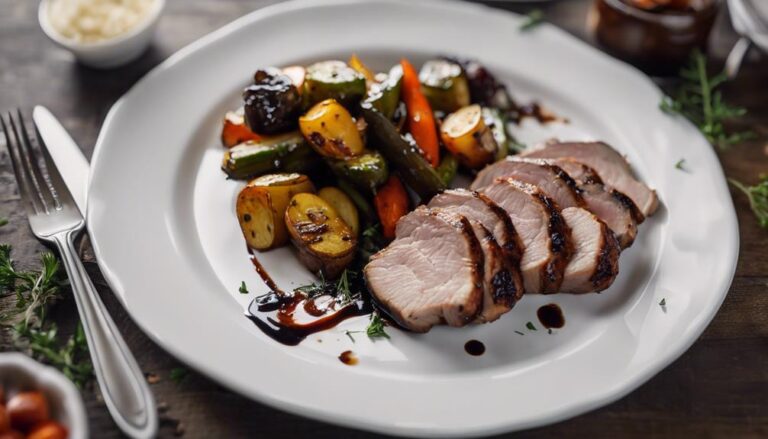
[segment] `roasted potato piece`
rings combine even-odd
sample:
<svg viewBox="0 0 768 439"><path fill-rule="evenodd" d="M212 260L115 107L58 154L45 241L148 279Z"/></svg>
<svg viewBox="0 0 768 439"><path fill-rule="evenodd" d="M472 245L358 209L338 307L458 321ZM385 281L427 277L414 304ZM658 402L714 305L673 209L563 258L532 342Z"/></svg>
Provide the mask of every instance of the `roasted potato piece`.
<svg viewBox="0 0 768 439"><path fill-rule="evenodd" d="M302 193L293 196L285 213L285 220L292 242L298 250L299 258L309 270L315 273L320 273L327 279L336 278L351 262L354 256L357 240L352 230L331 205L317 195L306 193Z"/></svg>
<svg viewBox="0 0 768 439"><path fill-rule="evenodd" d="M227 112L224 118L221 139L223 146L230 148L247 141L252 141L259 140L260 136L252 131L250 129L245 123L244 116L244 110L241 106L238 110Z"/></svg>
<svg viewBox="0 0 768 439"><path fill-rule="evenodd" d="M481 107L475 104L463 108L447 116L442 125L440 134L445 147L456 156L460 163L470 168L478 168L493 160L498 150L498 146L491 130L485 123Z"/></svg>
<svg viewBox="0 0 768 439"><path fill-rule="evenodd" d="M358 125L346 108L333 99L328 99L313 106L306 114L299 118L300 131L308 142L317 152L326 157L337 158L347 158L363 154L364 146Z"/></svg>
<svg viewBox="0 0 768 439"><path fill-rule="evenodd" d="M352 200L345 192L338 188L329 186L320 190L317 195L331 205L351 229L355 236L359 236L359 218L357 210Z"/></svg>
<svg viewBox="0 0 768 439"><path fill-rule="evenodd" d="M292 79L276 68L268 68L255 71L254 83L246 88L243 93L245 122L252 131L264 134L274 134L288 131L295 128L296 120L301 111L302 105L302 100L297 88L293 83Z"/></svg>
<svg viewBox="0 0 768 439"><path fill-rule="evenodd" d="M238 219L245 239L250 247L257 250L266 250L287 244L289 238L284 219L285 212L289 202L295 194L307 192L314 192L315 188L307 176L294 173L267 174L249 182L238 195L236 207Z"/></svg>

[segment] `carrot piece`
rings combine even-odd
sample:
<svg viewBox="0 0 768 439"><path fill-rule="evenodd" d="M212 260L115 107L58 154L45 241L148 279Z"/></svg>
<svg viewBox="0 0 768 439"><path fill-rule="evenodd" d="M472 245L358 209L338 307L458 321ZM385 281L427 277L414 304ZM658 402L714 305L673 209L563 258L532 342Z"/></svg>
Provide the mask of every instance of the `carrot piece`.
<svg viewBox="0 0 768 439"><path fill-rule="evenodd" d="M417 72L411 64L404 58L400 62L403 70L402 97L407 109L407 127L425 157L433 167L437 167L440 161L439 156L439 145L436 125L433 112L428 101L421 91L421 87Z"/></svg>
<svg viewBox="0 0 768 439"><path fill-rule="evenodd" d="M395 237L395 227L398 220L408 212L409 198L407 193L403 185L398 177L391 175L385 183L378 190L374 198L374 204L382 226L382 231L385 238L392 239Z"/></svg>
<svg viewBox="0 0 768 439"><path fill-rule="evenodd" d="M260 136L249 129L245 124L243 114L238 111L230 111L225 115L221 135L221 139L222 143L225 147L230 148L244 142L251 140L259 140Z"/></svg>

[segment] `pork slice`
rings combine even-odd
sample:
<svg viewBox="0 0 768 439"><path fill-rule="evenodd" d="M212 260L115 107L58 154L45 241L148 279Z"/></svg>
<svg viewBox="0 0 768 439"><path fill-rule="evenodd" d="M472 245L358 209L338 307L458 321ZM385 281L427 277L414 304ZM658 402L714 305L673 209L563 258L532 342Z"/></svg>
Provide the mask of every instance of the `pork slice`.
<svg viewBox="0 0 768 439"><path fill-rule="evenodd" d="M427 332L432 326L443 323L453 326L462 326L475 320L482 308L484 264L483 252L468 220L460 215L422 206L399 220L396 229L396 239L387 247L373 256L364 269L367 284L376 302L400 325L415 332Z"/></svg>
<svg viewBox="0 0 768 439"><path fill-rule="evenodd" d="M564 270L572 251L572 245L570 241L570 232L554 202L537 187L511 178L499 179L482 189L483 193L505 210L511 219L523 246L523 252L520 263L520 269L523 276L525 293L553 293L558 291L562 282Z"/></svg>
<svg viewBox="0 0 768 439"><path fill-rule="evenodd" d="M547 163L557 166L568 174L577 184L598 183L603 183L599 175L595 170L588 166L573 159L565 157L559 157L561 158L540 159Z"/></svg>
<svg viewBox="0 0 768 439"><path fill-rule="evenodd" d="M547 196L556 202L560 208L583 206L583 201L577 191L575 181L559 167L540 160L526 159L510 156L505 159L492 164L480 171L470 187L471 189L478 190L492 183L498 178L513 178L522 182L537 186Z"/></svg>
<svg viewBox="0 0 768 439"><path fill-rule="evenodd" d="M655 191L650 188L635 178L629 165L625 158L610 146L602 142L558 142L545 144L531 150L525 151L520 156L531 158L558 158L567 157L582 163L592 168L598 173L604 184L628 196L639 209L644 216L648 216L654 213L658 205L658 201Z"/></svg>
<svg viewBox="0 0 768 439"><path fill-rule="evenodd" d="M602 184L596 183L579 185L582 196L585 201L587 209L605 223L615 235L622 249L631 246L637 234L638 217L642 218L642 216L631 201L624 195L614 190L606 189Z"/></svg>
<svg viewBox="0 0 768 439"><path fill-rule="evenodd" d="M568 208L562 210L562 215L571 232L572 240L574 244L574 254L565 269L563 281L561 287L562 292L578 294L604 290L612 284L618 273L618 261L620 252L619 243L607 225L587 210L580 208Z"/></svg>
<svg viewBox="0 0 768 439"><path fill-rule="evenodd" d="M433 197L428 206L434 208L444 208L448 206L457 206L460 214L470 219L478 221L491 232L493 236L501 247L506 257L516 268L519 264L519 260L522 254L522 245L512 222L505 210L482 193L465 189L449 189Z"/></svg>

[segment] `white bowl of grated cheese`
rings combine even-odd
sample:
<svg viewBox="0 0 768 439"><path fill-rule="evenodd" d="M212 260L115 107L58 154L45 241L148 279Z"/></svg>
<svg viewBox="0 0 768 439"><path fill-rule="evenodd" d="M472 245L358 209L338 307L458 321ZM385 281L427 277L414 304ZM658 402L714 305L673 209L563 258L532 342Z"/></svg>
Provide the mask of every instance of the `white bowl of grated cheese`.
<svg viewBox="0 0 768 439"><path fill-rule="evenodd" d="M41 0L38 16L41 27L47 36L58 45L72 52L81 63L95 68L112 68L128 63L142 54L148 46L154 33L155 28L165 4L165 0Z"/></svg>

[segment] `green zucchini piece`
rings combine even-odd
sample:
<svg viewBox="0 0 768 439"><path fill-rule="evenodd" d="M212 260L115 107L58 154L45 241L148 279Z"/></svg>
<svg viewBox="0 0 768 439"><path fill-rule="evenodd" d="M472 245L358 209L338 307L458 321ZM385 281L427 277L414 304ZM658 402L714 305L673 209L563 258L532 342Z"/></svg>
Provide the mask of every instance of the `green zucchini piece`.
<svg viewBox="0 0 768 439"><path fill-rule="evenodd" d="M391 121L383 114L374 109L368 102L361 105L363 116L368 124L373 143L389 162L399 171L400 175L408 186L419 195L422 200L427 200L440 191L445 189L446 185L437 173L422 155L421 151L414 142L406 140L397 130Z"/></svg>
<svg viewBox="0 0 768 439"><path fill-rule="evenodd" d="M361 193L350 183L345 180L341 179L336 183L340 189L348 195L357 208L360 214L369 221L373 221L377 219L377 216L373 207Z"/></svg>
<svg viewBox="0 0 768 439"><path fill-rule="evenodd" d="M392 119L400 101L400 93L402 81L402 67L399 65L393 67L382 81L372 84L367 93L365 101L371 104L373 108L385 115L387 118Z"/></svg>
<svg viewBox="0 0 768 439"><path fill-rule="evenodd" d="M312 65L307 68L304 83L304 90L303 94L307 108L319 102L332 98L349 108L361 100L366 92L366 82L364 76L341 61L324 61Z"/></svg>
<svg viewBox="0 0 768 439"><path fill-rule="evenodd" d="M376 188L383 184L387 179L389 174L387 163L383 156L378 152L367 152L359 156L353 157L346 159L335 159L329 158L325 160L336 175L349 181L359 189L367 193L374 193Z"/></svg>
<svg viewBox="0 0 768 439"><path fill-rule="evenodd" d="M458 64L445 60L432 60L427 62L423 65L419 75L423 93L430 103L434 111L441 111L446 113L450 113L470 104L470 96L468 83L462 68Z"/></svg>
<svg viewBox="0 0 768 439"><path fill-rule="evenodd" d="M222 169L231 179L246 179L277 171L290 172L302 172L311 168L317 160L317 156L299 132L293 132L280 135L273 136L256 141L249 141L238 145L226 151L222 163Z"/></svg>
<svg viewBox="0 0 768 439"><path fill-rule="evenodd" d="M436 169L437 174L438 174L445 185L449 186L451 182L457 173L459 164L459 162L457 158L451 154L445 154L439 165Z"/></svg>
<svg viewBox="0 0 768 439"><path fill-rule="evenodd" d="M499 160L509 155L510 143L510 136L508 135L506 127L507 123L506 118L498 108L484 107L482 109L482 113L485 123L490 129L494 139L496 140L498 147L495 159Z"/></svg>

